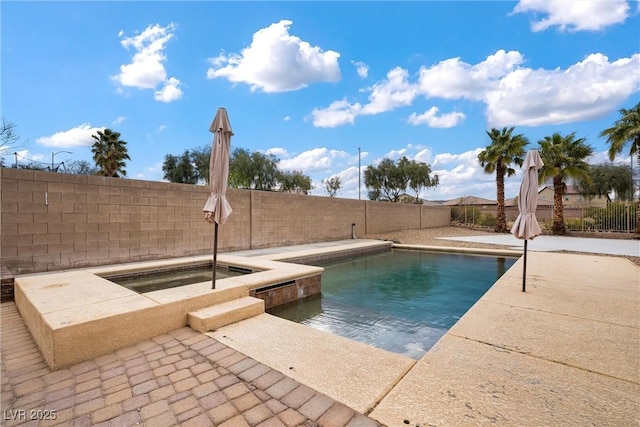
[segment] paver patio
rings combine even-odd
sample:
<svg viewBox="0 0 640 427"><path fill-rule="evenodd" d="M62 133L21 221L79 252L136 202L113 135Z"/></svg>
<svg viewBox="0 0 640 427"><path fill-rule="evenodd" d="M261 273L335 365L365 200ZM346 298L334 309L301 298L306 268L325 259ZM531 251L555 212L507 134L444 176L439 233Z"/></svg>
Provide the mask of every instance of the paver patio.
<svg viewBox="0 0 640 427"><path fill-rule="evenodd" d="M2 329L1 343L2 377L2 426L122 426L145 425L151 427L174 426L196 427L215 426L226 427L257 426L262 427L323 426L373 427L379 424L354 410L230 348L214 339L185 327L109 354L56 371L50 371L13 303L4 303L0 306Z"/></svg>

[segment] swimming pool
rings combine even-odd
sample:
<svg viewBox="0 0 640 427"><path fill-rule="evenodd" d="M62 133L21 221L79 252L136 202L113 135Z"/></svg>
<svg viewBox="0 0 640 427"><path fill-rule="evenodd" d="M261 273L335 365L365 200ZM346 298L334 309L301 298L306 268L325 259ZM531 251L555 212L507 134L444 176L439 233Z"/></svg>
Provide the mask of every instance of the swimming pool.
<svg viewBox="0 0 640 427"><path fill-rule="evenodd" d="M325 269L322 275L322 295L312 297L268 310L270 314L414 358L419 358L434 345L495 282L515 262L516 258L394 250L392 252L321 264Z"/></svg>

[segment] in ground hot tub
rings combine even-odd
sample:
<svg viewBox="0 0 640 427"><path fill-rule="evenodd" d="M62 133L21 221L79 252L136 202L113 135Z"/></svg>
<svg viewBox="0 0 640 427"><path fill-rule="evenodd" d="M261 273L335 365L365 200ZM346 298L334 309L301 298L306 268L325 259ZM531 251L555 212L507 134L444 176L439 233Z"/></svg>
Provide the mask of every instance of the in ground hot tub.
<svg viewBox="0 0 640 427"><path fill-rule="evenodd" d="M261 299L253 297L266 287L271 295L271 303L280 300L272 295L282 295L274 288L295 289L290 295L307 296L307 292L319 292L322 268L283 262L220 254L218 258L218 266L224 269L231 265L253 272L216 280L216 289L212 289L211 279L181 286L139 293L110 281L108 277L137 274L147 271L201 264L210 260L209 256L126 264L86 269L20 276L15 279L15 299L17 308L39 347L47 364L54 370L97 357L188 325L200 331L223 326L264 312L265 302ZM305 287L299 290L298 283L302 286L311 281L318 287ZM206 321L215 315L215 322Z"/></svg>

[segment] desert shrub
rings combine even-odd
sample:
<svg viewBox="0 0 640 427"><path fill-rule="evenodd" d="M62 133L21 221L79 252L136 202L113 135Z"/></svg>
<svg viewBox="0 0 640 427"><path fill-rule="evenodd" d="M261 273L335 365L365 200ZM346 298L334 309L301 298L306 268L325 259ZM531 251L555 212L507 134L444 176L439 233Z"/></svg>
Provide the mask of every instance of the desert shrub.
<svg viewBox="0 0 640 427"><path fill-rule="evenodd" d="M487 215L481 215L479 221L478 220L478 225L485 227L493 228L495 227L497 223L497 218L492 215Z"/></svg>
<svg viewBox="0 0 640 427"><path fill-rule="evenodd" d="M451 206L451 218L452 222L458 222L456 223L466 224L481 225L482 217L483 216L479 208L470 206Z"/></svg>

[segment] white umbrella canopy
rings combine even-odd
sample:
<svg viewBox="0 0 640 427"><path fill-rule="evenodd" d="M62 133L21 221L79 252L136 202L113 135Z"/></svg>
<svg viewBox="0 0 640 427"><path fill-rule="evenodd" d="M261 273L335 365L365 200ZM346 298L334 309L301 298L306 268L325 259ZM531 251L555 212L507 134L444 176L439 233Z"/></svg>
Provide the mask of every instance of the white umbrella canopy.
<svg viewBox="0 0 640 427"><path fill-rule="evenodd" d="M523 281L522 290L524 293L526 289L527 242L527 240L532 240L542 232L538 223L536 216L536 212L538 201L538 171L544 164L537 150L529 150L526 155L523 168L525 170L519 191L518 202L519 214L510 232L518 239L524 239Z"/></svg>
<svg viewBox="0 0 640 427"><path fill-rule="evenodd" d="M210 194L203 209L205 213L205 219L211 223L215 223L214 230L214 239L212 273L212 289L215 289L217 262L218 226L225 223L232 211L232 209L227 200L226 193L228 181L230 141L233 134L227 113L225 108L219 108L209 129L214 135L210 161Z"/></svg>
<svg viewBox="0 0 640 427"><path fill-rule="evenodd" d="M531 240L542 233L536 217L536 212L538 201L538 170L544 165L538 151L536 150L531 150L527 152L523 166L524 174L519 191L518 202L519 214L510 232L517 238Z"/></svg>
<svg viewBox="0 0 640 427"><path fill-rule="evenodd" d="M209 173L211 193L202 210L206 212L205 219L211 223L224 224L231 213L232 209L227 200L226 193L228 181L230 141L233 134L226 109L219 108L210 127L210 132L214 133L214 137L210 159L210 169Z"/></svg>

